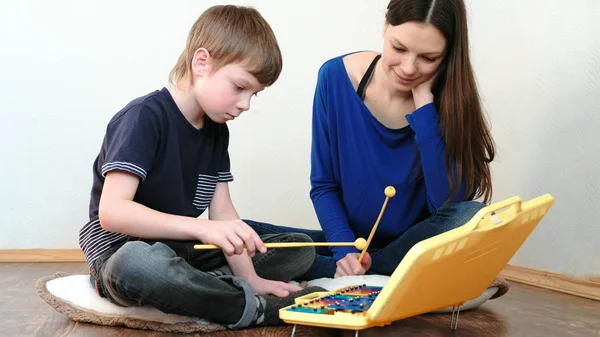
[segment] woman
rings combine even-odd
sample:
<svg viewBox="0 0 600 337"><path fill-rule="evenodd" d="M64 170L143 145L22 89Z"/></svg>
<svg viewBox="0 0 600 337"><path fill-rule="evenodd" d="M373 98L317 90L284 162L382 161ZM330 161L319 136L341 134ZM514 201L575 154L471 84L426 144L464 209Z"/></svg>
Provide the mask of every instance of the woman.
<svg viewBox="0 0 600 337"><path fill-rule="evenodd" d="M382 34L384 43L381 54L367 51L343 55L327 61L320 69L313 107L313 133L310 195L323 231L306 231L281 227L277 228L249 221L258 233L292 230L309 234L314 241L352 242L358 237L367 238L381 209L385 196L383 192L388 184L396 189L396 196L389 201L365 259L358 263L359 252L354 247L332 247L331 251L317 250L318 255L312 268L304 277L308 279L369 273L391 275L410 248L418 242L465 224L485 204L471 200L482 197L488 203L492 192L489 164L494 158L494 144L484 118L470 61L465 7L462 0L391 0L388 6Z"/></svg>

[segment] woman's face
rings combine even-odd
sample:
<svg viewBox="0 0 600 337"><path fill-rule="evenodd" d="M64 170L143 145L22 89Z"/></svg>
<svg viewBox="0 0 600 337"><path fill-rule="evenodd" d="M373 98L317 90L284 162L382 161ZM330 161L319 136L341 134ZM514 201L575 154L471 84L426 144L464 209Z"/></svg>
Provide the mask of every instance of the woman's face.
<svg viewBox="0 0 600 337"><path fill-rule="evenodd" d="M446 49L446 39L438 29L432 25L420 22L411 21L395 26L385 24L383 32L384 46L381 59L383 68L387 76L388 84L400 91L409 91L430 79L436 74L443 60Z"/></svg>

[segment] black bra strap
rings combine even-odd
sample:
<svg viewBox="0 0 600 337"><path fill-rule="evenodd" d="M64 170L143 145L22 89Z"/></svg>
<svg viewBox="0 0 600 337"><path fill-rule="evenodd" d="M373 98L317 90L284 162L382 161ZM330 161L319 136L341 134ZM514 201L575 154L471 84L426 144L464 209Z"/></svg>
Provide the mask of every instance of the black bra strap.
<svg viewBox="0 0 600 337"><path fill-rule="evenodd" d="M381 55L382 54L378 54L371 63L369 67L361 80L357 90L357 93L362 100L364 100L365 90L366 86L372 77L376 63L380 59Z"/></svg>

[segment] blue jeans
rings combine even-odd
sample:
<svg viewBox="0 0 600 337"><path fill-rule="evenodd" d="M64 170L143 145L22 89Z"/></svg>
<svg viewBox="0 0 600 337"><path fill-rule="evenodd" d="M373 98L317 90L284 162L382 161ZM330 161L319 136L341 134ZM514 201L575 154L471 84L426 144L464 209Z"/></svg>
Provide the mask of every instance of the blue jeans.
<svg viewBox="0 0 600 337"><path fill-rule="evenodd" d="M405 231L395 240L380 249L367 249L373 262L367 274L391 275L409 250L417 243L424 240L466 224L485 204L475 201L466 201L458 203L450 204L441 207L425 220L415 224ZM315 247L316 256L313 264L305 274L296 279L311 280L321 278L333 278L338 267L328 247ZM320 230L303 229L272 225L251 220L243 220L249 225L260 235L269 234L277 234L293 232L306 234L315 242L326 242L324 233Z"/></svg>
<svg viewBox="0 0 600 337"><path fill-rule="evenodd" d="M121 306L139 306L150 305L164 312L202 318L221 324L228 324L230 328L242 328L250 325L257 310L257 301L253 292L248 283L232 274L224 255L221 250L195 250L193 246L197 241L156 241L133 238L122 246L113 248L101 255L94 263L91 272L91 280L100 295ZM314 247L303 247L290 249L268 249L265 255L257 252L252 260L256 273L261 277L272 280L287 282L305 273L314 261ZM280 233L260 236L264 242L311 242L310 238L303 234L293 233Z"/></svg>

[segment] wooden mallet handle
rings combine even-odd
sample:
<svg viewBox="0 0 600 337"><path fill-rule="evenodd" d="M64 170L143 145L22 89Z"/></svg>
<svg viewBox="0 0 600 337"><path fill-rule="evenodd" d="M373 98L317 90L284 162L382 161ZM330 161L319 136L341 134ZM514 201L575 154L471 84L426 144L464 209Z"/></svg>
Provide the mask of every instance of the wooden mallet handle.
<svg viewBox="0 0 600 337"><path fill-rule="evenodd" d="M281 243L265 243L266 248L288 248L299 247L322 246L353 246L360 250L367 248L367 241L363 238L359 238L352 242L303 242ZM202 250L213 249L220 249L220 247L215 245L209 244L197 244L199 245L194 245L194 249Z"/></svg>
<svg viewBox="0 0 600 337"><path fill-rule="evenodd" d="M367 250L368 246L369 246L378 226L389 199L394 196L396 192L394 187L392 186L388 186L384 191L386 197L379 215L373 228L367 240L366 245L362 251L359 257L358 262L361 263ZM362 249L356 248L360 250Z"/></svg>

